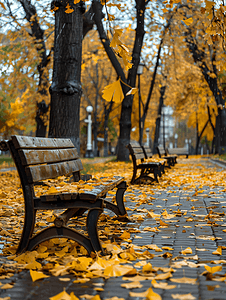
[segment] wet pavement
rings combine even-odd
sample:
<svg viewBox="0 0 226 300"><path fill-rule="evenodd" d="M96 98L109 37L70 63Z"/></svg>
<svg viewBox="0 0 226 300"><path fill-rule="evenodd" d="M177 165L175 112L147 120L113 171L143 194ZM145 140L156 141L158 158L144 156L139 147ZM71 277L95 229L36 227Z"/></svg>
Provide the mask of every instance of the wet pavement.
<svg viewBox="0 0 226 300"><path fill-rule="evenodd" d="M221 230L226 230L226 190L221 179L213 185L196 183L193 189L188 189L189 178L204 176L202 166L211 171L216 178L217 173L225 170L226 166L213 162L208 159L195 160L189 159L179 159L179 163L175 168L180 170L182 176L187 164L200 168L200 174L191 172L186 175L186 180L180 185L175 180L175 186L172 184L174 169L168 171L153 188L153 193L150 197L151 205L147 201L139 205L137 212L143 220L122 225L126 229L135 228L141 232L131 234L131 242L139 249L145 248L155 256L149 261L155 268L173 268L172 274L175 281L170 281L171 277L157 281L176 285L174 289L153 288L153 291L159 294L163 300L181 299L188 300L196 299L203 300L226 300L226 294L226 232ZM81 300L90 298L86 295L99 295L101 299L108 299L114 297L129 299L146 299L140 296L132 297L130 292L143 292L152 286L150 280L141 281L142 288L127 289L121 286L122 283L130 282L121 277L99 278L93 278L87 283L72 283L76 278L71 273L61 277L71 278L69 281L62 281L57 277L52 276L33 283L29 272L24 270L8 278L0 279L1 284L14 283L13 289L0 289L0 299L24 300L33 299L31 300L48 299L65 290L69 295L72 291ZM125 194L129 217L136 205L133 197L128 196L132 190L138 199L141 192L138 185L130 188ZM170 214L174 214L174 218L163 219L163 222L167 222L167 226L161 225L158 218L150 217L144 217L144 211L151 209L158 215L162 215L164 209ZM210 267L221 266L218 272L211 271L207 272L205 265ZM166 185L170 177L171 183L168 188L161 188L161 181ZM155 245L165 251L158 252L150 246ZM157 232L146 231L144 228L157 228ZM220 247L222 251L221 255L212 254ZM187 247L191 248L190 253L182 253ZM182 277L186 277L185 282L179 282ZM138 261L131 261L132 266L136 264ZM211 181L211 173L209 174L207 179ZM193 280L192 284L188 282L188 278ZM99 291L95 287L102 287ZM0 258L0 262L5 260ZM156 298L148 298L155 300Z"/></svg>

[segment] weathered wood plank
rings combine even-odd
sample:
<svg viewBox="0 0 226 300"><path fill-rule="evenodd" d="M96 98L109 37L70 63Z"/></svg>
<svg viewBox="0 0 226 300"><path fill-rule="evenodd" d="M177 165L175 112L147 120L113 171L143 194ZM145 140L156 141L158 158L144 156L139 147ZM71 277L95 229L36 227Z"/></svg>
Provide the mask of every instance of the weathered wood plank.
<svg viewBox="0 0 226 300"><path fill-rule="evenodd" d="M29 183L32 183L47 179L59 177L58 176L66 175L74 172L81 171L83 168L82 163L80 159L76 159L78 160L75 160L64 162L54 164L25 167L25 170L28 180Z"/></svg>
<svg viewBox="0 0 226 300"><path fill-rule="evenodd" d="M40 196L41 201L46 202L59 201L57 200L67 201L76 200L78 196L78 193L62 193L60 194L48 194Z"/></svg>
<svg viewBox="0 0 226 300"><path fill-rule="evenodd" d="M74 144L72 143L70 139L41 138L36 137L20 136L16 135L11 137L14 145L16 149L22 148L27 149L33 149L31 148L38 149L43 149L47 148L51 149L58 148L58 149L63 148L74 148Z"/></svg>
<svg viewBox="0 0 226 300"><path fill-rule="evenodd" d="M139 153L141 154L134 154L134 156L136 160L140 159L144 159L145 158L144 153Z"/></svg>
<svg viewBox="0 0 226 300"><path fill-rule="evenodd" d="M67 149L61 149L57 150L53 149L49 150L24 150L20 149L18 152L20 156L22 164L22 165L26 166L27 165L33 165L47 163L52 163L61 162L69 160L74 160L79 158L78 153L76 148L71 148Z"/></svg>
<svg viewBox="0 0 226 300"><path fill-rule="evenodd" d="M108 181L110 182L106 182L102 185L100 185L95 188L91 191L87 191L83 190L79 192L79 198L82 200L95 200L100 197L104 196L107 192L113 189L123 181L124 181L124 178L122 177L118 177L113 180Z"/></svg>
<svg viewBox="0 0 226 300"><path fill-rule="evenodd" d="M86 189L85 185L83 190L82 188L78 193L61 193L57 194L45 195L40 196L41 201L46 202L57 201L61 200L65 201L76 200L95 201L97 199L106 195L108 191L112 190L113 189L119 185L125 179L122 177L118 177L113 180L110 180L101 185L96 186L94 189L90 190L84 190Z"/></svg>
<svg viewBox="0 0 226 300"><path fill-rule="evenodd" d="M143 154L144 156L143 149L141 147L137 148L133 147L133 152L136 154Z"/></svg>

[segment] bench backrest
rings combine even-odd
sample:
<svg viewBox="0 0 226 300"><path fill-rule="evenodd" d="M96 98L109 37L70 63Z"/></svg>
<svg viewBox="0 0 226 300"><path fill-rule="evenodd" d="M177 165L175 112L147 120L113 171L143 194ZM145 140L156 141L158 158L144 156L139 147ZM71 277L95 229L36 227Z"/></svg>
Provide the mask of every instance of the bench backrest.
<svg viewBox="0 0 226 300"><path fill-rule="evenodd" d="M166 156L166 152L164 148L162 147L158 147L160 146L156 147L156 149L160 158L161 158L162 154L164 156Z"/></svg>
<svg viewBox="0 0 226 300"><path fill-rule="evenodd" d="M168 153L171 154L185 155L189 154L189 152L187 148L168 148Z"/></svg>
<svg viewBox="0 0 226 300"><path fill-rule="evenodd" d="M144 145L142 146L144 153L146 159L147 159L152 157L153 155L150 148L146 145Z"/></svg>
<svg viewBox="0 0 226 300"><path fill-rule="evenodd" d="M127 147L129 150L131 156L134 163L136 163L136 160L141 159L139 160L144 160L145 158L144 152L142 148L139 143L135 141L131 141L130 144L127 145Z"/></svg>
<svg viewBox="0 0 226 300"><path fill-rule="evenodd" d="M8 145L11 152L21 179L24 184L30 184L47 179L52 179L60 176L69 174L80 175L80 171L83 169L81 160L79 158L77 150L74 146L70 139L42 138L22 136L12 136L11 140L8 141Z"/></svg>

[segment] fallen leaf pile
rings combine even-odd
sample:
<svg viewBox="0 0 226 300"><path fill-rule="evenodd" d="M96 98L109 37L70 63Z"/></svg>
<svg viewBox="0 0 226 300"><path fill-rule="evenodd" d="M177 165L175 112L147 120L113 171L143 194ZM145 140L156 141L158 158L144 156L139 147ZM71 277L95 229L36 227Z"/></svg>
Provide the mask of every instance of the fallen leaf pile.
<svg viewBox="0 0 226 300"><path fill-rule="evenodd" d="M125 195L125 204L130 221L128 225L115 217L113 213L106 211L101 215L98 227L99 237L107 255L102 257L97 252L88 257L86 250L77 243L66 238L55 238L42 243L33 251L16 255L16 251L23 227L24 201L19 179L16 171L2 172L0 190L0 256L4 262L0 268L0 280L9 279L22 270L29 270L32 282L55 276L65 283L69 281L75 284L92 283L95 278L102 278L104 282L113 277L123 277L121 287L129 291L129 297L140 297L150 300L160 300L162 291L167 290L171 295L172 299L197 299L192 293L178 293L178 285L183 284L195 286L199 284L197 277L193 278L186 274L186 269L199 269L199 276L206 278L207 282L218 281L214 287L207 284L206 288L210 291L220 287L221 282L226 282L226 270L222 267L226 262L222 257L226 248L218 242L226 238L226 218L222 208L226 207L226 190L225 171L219 171L199 163L197 159L176 165L160 178L159 183L129 186L132 173L132 163L109 162L107 171L96 173L88 183L81 181L77 183L71 182L69 177L61 177L56 180L46 180L44 185L35 187L36 195L92 191L105 182L101 177L109 178L119 175L124 176L129 185ZM49 299L76 299L83 298L87 299L100 300L100 294L104 289L104 285L93 285L94 295L76 295L65 290ZM36 218L35 233L52 224L58 212L46 211L39 211ZM79 228L86 235L85 228L86 217L71 218L67 226ZM173 235L178 232L183 236L185 243L178 248L171 242ZM11 289L14 285L13 281L6 285L0 281L0 289ZM115 199L115 190L108 193L107 199ZM161 246L155 241L155 237L161 237ZM210 249L206 246L210 241L215 247ZM182 276L177 275L181 269L185 270ZM116 300L124 298L113 297L108 299ZM206 260L199 259L205 254ZM194 247L193 243L194 239L198 244ZM159 259L163 262L158 266Z"/></svg>

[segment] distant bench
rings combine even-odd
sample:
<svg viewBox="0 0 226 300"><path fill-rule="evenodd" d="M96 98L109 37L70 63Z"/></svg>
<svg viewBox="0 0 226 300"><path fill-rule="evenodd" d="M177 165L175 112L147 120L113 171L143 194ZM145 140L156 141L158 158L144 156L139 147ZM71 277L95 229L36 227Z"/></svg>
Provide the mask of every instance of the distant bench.
<svg viewBox="0 0 226 300"><path fill-rule="evenodd" d="M149 161L151 160L146 161L146 157L143 149L138 142L134 141L132 141L126 146L129 150L129 152L131 156L133 164L133 176L132 174L131 184L139 184L146 181L150 181L152 182L154 181L158 182L158 176L160 177L164 171L164 162L162 163L163 162ZM138 176L138 170L140 170L140 174ZM152 177L148 175L153 174L153 177ZM151 154L149 152L149 158Z"/></svg>
<svg viewBox="0 0 226 300"><path fill-rule="evenodd" d="M60 192L52 194L45 194L38 197L35 194L34 185L47 185L43 181L47 179L54 179L60 176L72 174L73 181L78 181L82 178L80 172L83 168L76 149L70 139L40 138L36 138L25 136L12 136L10 140L1 142L0 147L3 151L9 149L15 162L22 186L25 205L25 215L23 231L17 251L17 253L23 252L27 250L31 250L40 243L51 238L62 237L68 238L76 241L87 249L88 253L101 251L103 255L104 253L99 240L97 228L98 219L104 208L109 209L119 216L126 216L126 211L124 206L123 197L125 191L127 187L123 177L108 178L104 178L95 185L95 180L92 180L89 187L89 183L80 183L80 189L74 190L74 192ZM54 225L46 228L35 235L33 235L36 213L39 210L58 210L63 208L64 212L55 217ZM88 209L86 220L86 227L88 236L84 235L68 226L67 223L71 217L79 216ZM111 203L105 199L108 192L115 188L117 188L116 195L116 204Z"/></svg>
<svg viewBox="0 0 226 300"><path fill-rule="evenodd" d="M179 156L186 156L187 159L189 155L189 152L187 148L169 148L167 149L169 154L171 155L175 155L175 154Z"/></svg>
<svg viewBox="0 0 226 300"><path fill-rule="evenodd" d="M174 166L177 162L177 155L169 155L169 153L162 147L157 146L156 149L159 156L159 158L165 159L167 162L167 163L166 167L171 168L171 166Z"/></svg>

